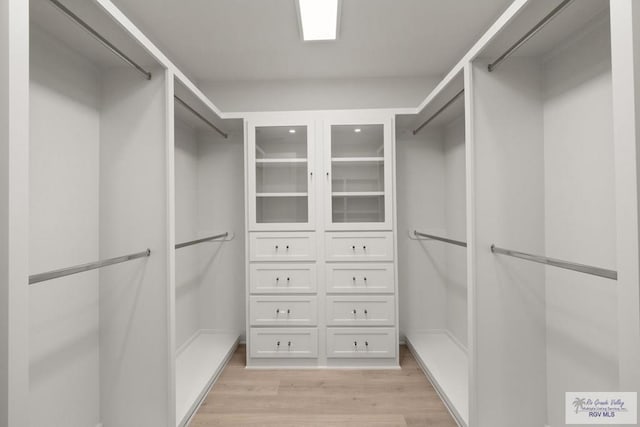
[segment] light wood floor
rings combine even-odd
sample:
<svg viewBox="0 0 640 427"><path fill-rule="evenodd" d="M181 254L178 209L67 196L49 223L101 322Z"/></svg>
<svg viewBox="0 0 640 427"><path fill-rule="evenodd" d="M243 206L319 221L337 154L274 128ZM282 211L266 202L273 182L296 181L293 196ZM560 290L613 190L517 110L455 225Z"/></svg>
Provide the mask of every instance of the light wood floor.
<svg viewBox="0 0 640 427"><path fill-rule="evenodd" d="M326 427L348 426L353 427L427 426L432 427L457 427L455 423L442 402L408 350L402 345L400 354L401 370L245 370L245 346L240 346L192 421L191 427L231 426Z"/></svg>

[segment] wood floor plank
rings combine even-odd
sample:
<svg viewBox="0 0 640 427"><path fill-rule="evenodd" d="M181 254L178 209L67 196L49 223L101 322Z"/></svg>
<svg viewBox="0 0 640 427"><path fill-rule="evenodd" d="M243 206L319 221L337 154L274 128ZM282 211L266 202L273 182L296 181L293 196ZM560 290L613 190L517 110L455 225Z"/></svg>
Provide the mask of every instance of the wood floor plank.
<svg viewBox="0 0 640 427"><path fill-rule="evenodd" d="M196 427L232 426L267 427L344 427L401 427L416 426L439 427L457 427L455 422L407 349L401 346L400 370L254 370L245 368L245 346L240 346L189 425Z"/></svg>

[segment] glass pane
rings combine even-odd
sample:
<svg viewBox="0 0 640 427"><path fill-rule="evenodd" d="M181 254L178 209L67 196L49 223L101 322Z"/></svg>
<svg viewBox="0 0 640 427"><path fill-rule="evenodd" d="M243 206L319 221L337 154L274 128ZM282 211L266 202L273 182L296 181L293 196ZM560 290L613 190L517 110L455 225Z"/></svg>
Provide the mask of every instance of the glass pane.
<svg viewBox="0 0 640 427"><path fill-rule="evenodd" d="M373 125L331 125L331 149L332 157L384 157L384 126L381 124Z"/></svg>
<svg viewBox="0 0 640 427"><path fill-rule="evenodd" d="M375 191L384 191L384 162L334 162L332 164L332 192L352 192Z"/></svg>
<svg viewBox="0 0 640 427"><path fill-rule="evenodd" d="M348 196L344 197L338 196L332 196L332 217L333 223L365 223L384 222L385 216L384 196Z"/></svg>
<svg viewBox="0 0 640 427"><path fill-rule="evenodd" d="M256 159L303 159L307 158L307 126L268 126L266 127L256 127Z"/></svg>
<svg viewBox="0 0 640 427"><path fill-rule="evenodd" d="M256 205L256 217L258 223L304 223L308 222L308 197L258 197Z"/></svg>
<svg viewBox="0 0 640 427"><path fill-rule="evenodd" d="M256 193L306 193L308 190L307 165L306 161L301 163L256 163Z"/></svg>

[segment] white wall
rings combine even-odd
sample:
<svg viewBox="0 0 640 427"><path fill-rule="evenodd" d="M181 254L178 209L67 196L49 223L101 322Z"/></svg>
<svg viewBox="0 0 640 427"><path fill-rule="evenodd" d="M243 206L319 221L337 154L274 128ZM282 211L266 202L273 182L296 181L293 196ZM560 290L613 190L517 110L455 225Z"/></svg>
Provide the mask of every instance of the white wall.
<svg viewBox="0 0 640 427"><path fill-rule="evenodd" d="M200 135L198 141L198 232L202 235L216 234L220 232L231 231L235 233L235 239L227 242L199 245L200 270L202 277L200 292L200 324L202 328L228 332L234 332L244 336L245 328L245 290L244 205L244 146L242 133L231 133L228 139L223 139L210 131Z"/></svg>
<svg viewBox="0 0 640 427"><path fill-rule="evenodd" d="M399 132L396 136L396 156L398 251L398 293L400 312L400 333L402 337L409 331L421 331L446 328L446 300L447 296L446 281L447 276L444 246L437 242L410 240L407 232L414 229L428 233L444 235L445 223L445 185L443 143L443 131L439 129L425 129L415 137L410 131Z"/></svg>
<svg viewBox="0 0 640 427"><path fill-rule="evenodd" d="M217 106L226 112L286 111L336 109L379 108L414 108L419 105L440 80L436 77L420 77L418 78L386 78L352 79L248 81L202 82L203 91L211 98L215 100Z"/></svg>
<svg viewBox="0 0 640 427"><path fill-rule="evenodd" d="M600 19L596 26L553 52L544 66L545 233L546 255L579 263L616 269L616 228L613 131L610 44L608 19ZM564 426L564 395L566 391L589 390L616 390L618 386L617 286L615 281L549 267L546 272L547 362L547 399L549 415L548 423L552 426Z"/></svg>
<svg viewBox="0 0 640 427"><path fill-rule="evenodd" d="M47 34L35 30L31 32L30 143L30 273L34 274L93 261L99 258L98 246L99 194L98 180L99 162L100 87L98 71L87 61L59 43ZM30 286L30 331L30 426L94 426L100 421L99 398L99 337L98 272L93 271Z"/></svg>
<svg viewBox="0 0 640 427"><path fill-rule="evenodd" d="M198 216L198 146L196 132L187 125L176 121L175 132L175 221L176 243L193 240L199 237L197 224ZM176 272L175 289L176 295L175 308L176 348L178 349L200 329L199 316L199 293L201 277L199 266L199 252L200 246L191 246L176 251Z"/></svg>
<svg viewBox="0 0 640 427"><path fill-rule="evenodd" d="M445 184L444 196L445 218L445 236L455 240L466 241L466 168L465 145L465 116L463 115L447 125L444 131L444 162ZM447 329L458 342L466 348L467 344L467 286L466 249L458 246L444 244L446 259L446 282L447 290L446 313L446 321Z"/></svg>

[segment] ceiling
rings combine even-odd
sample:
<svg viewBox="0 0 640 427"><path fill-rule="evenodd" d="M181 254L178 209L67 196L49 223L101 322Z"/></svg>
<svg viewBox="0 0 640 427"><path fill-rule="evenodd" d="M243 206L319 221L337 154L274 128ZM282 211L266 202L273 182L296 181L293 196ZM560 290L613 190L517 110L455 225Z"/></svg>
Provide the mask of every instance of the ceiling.
<svg viewBox="0 0 640 427"><path fill-rule="evenodd" d="M188 74L198 81L217 80L263 80L429 76L440 76L447 72L513 0L343 0L338 42L302 42L299 33L295 0L147 0L113 0L134 22Z"/></svg>

